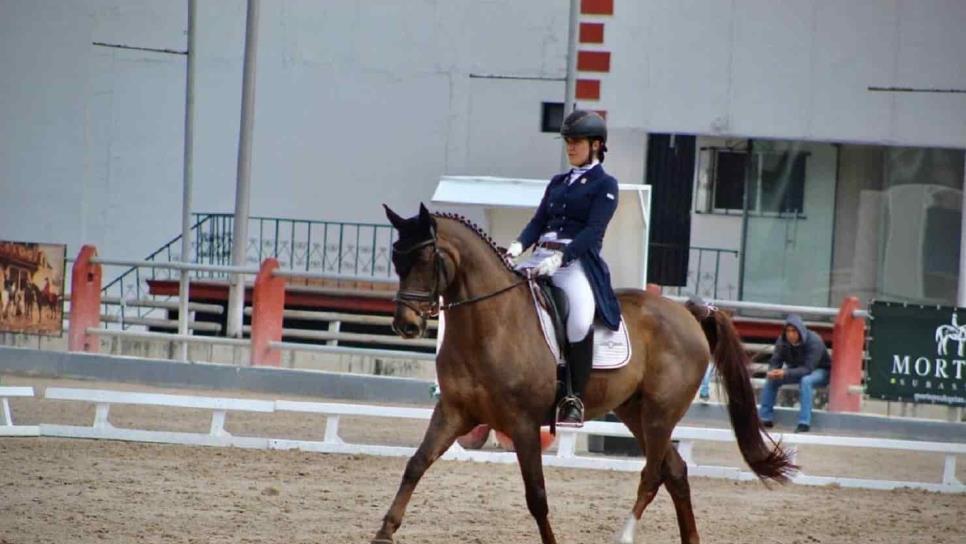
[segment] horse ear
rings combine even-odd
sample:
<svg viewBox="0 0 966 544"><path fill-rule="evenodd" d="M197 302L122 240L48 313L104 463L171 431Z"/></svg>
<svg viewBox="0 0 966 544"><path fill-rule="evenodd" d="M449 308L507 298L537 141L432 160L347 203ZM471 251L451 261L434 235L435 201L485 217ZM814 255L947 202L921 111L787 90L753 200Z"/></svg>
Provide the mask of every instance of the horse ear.
<svg viewBox="0 0 966 544"><path fill-rule="evenodd" d="M405 220L388 207L388 205L384 204L383 205L387 217L392 225L397 229L401 228Z"/></svg>
<svg viewBox="0 0 966 544"><path fill-rule="evenodd" d="M433 229L437 228L436 227L436 223L434 219L429 211L422 202L420 203L419 216L420 223L423 225L429 226Z"/></svg>

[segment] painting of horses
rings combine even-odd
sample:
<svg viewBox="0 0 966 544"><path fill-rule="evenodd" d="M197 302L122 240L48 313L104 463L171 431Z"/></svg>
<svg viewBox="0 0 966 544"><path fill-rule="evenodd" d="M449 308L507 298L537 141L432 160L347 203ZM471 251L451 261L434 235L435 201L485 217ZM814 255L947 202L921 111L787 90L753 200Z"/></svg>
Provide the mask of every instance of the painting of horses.
<svg viewBox="0 0 966 544"><path fill-rule="evenodd" d="M0 241L0 331L53 336L62 336L66 245L10 241Z"/></svg>

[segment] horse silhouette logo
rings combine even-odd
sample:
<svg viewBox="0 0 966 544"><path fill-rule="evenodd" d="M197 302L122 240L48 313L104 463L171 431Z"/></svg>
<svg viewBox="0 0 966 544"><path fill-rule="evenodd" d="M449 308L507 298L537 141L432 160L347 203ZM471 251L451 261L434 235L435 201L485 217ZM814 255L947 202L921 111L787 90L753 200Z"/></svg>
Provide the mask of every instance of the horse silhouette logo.
<svg viewBox="0 0 966 544"><path fill-rule="evenodd" d="M966 324L960 326L957 321L957 313L952 313L951 324L943 324L936 328L935 335L935 340L937 343L937 351L939 355L948 355L948 345L950 341L958 342L957 356L964 357L964 349L966 349Z"/></svg>

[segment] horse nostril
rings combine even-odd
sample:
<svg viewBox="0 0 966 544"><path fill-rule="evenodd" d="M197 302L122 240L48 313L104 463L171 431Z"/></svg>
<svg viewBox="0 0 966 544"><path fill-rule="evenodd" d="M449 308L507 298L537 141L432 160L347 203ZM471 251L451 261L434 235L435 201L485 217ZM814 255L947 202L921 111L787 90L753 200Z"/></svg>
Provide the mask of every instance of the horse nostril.
<svg viewBox="0 0 966 544"><path fill-rule="evenodd" d="M419 332L419 328L416 324L408 323L403 326L403 332L408 336L416 336Z"/></svg>

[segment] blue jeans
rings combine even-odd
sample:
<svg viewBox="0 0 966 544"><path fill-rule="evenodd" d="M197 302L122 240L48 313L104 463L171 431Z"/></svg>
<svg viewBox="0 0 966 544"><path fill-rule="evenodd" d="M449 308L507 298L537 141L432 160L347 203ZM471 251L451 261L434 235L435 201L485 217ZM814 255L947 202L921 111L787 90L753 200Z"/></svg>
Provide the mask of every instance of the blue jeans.
<svg viewBox="0 0 966 544"><path fill-rule="evenodd" d="M764 421L772 421L774 414L774 406L779 388L783 385L799 383L800 399L799 424L811 425L812 403L814 388L829 385L829 370L824 368L818 368L811 373L800 378L784 378L780 380L767 379L761 395L761 404L759 412L760 418Z"/></svg>
<svg viewBox="0 0 966 544"><path fill-rule="evenodd" d="M712 361L708 366L703 379L700 386L699 393L700 398L705 399L710 398L710 383L715 373L715 366Z"/></svg>

